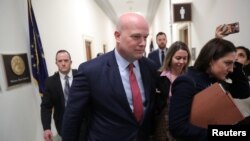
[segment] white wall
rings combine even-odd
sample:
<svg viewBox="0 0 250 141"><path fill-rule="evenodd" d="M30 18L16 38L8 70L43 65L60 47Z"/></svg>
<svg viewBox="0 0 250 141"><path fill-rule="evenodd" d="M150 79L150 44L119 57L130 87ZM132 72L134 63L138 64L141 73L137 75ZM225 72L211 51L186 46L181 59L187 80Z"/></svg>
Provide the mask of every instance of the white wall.
<svg viewBox="0 0 250 141"><path fill-rule="evenodd" d="M115 42L113 34L114 26L113 24L103 12L95 3L93 0L41 0L33 0L33 5L36 16L39 29L44 49L45 56L47 63L48 71L50 75L57 71L57 68L55 64L55 56L56 52L60 49L64 49L68 50L71 54L73 63L72 66L74 68L78 68L79 64L86 61L86 53L84 40L87 39L92 41L92 57L96 57L97 52L103 52L102 44L106 44L108 51L112 50L115 46Z"/></svg>
<svg viewBox="0 0 250 141"><path fill-rule="evenodd" d="M55 55L58 49L66 49L71 53L73 62L73 68L78 68L79 64L86 61L84 43L84 39L91 39L93 43L92 56L95 57L97 52L102 52L102 45L107 44L107 51L112 50L115 46L113 34L114 25L92 0L32 0L35 15L40 33L48 69L49 75L52 75L57 69L55 62ZM43 141L43 132L40 117L40 104L41 100L38 94L36 86L31 83L23 84L16 87L8 88L5 79L5 73L3 68L2 57L0 57L0 84L1 88L0 93L0 141ZM27 0L0 0L0 54L11 53L27 53L29 56L29 37L28 28L27 5Z"/></svg>
<svg viewBox="0 0 250 141"><path fill-rule="evenodd" d="M250 13L249 4L250 6L250 1L248 0L204 0L202 1L198 0L194 0L192 10L193 10L192 35L192 46L194 47L198 47L199 49L209 40L214 37L215 29L219 24L238 22L240 23L240 32L235 34L230 35L224 38L231 41L237 46L242 45L247 47L250 48L249 36L248 36L250 32L250 27L249 29L250 22L248 13Z"/></svg>
<svg viewBox="0 0 250 141"><path fill-rule="evenodd" d="M167 48L172 43L171 26L171 18L169 13L170 13L169 7L170 5L169 0L161 0L161 3L160 3L153 22L152 21L151 30L151 34L150 34L153 40L154 44L154 49L158 49L158 47L156 43L156 36L158 32L165 32L167 36Z"/></svg>
<svg viewBox="0 0 250 141"><path fill-rule="evenodd" d="M0 141L42 141L42 127L40 121L39 105L40 101L40 97L31 82L7 89L6 79L2 61L2 57L0 57L0 84L2 89L0 92L0 114L1 112L0 121ZM0 0L0 20L1 18L0 27L0 54L17 53L25 53L29 54L29 46L27 8L27 0Z"/></svg>
<svg viewBox="0 0 250 141"><path fill-rule="evenodd" d="M226 37L224 38L233 42L237 46L242 45L250 48L250 44L248 35L250 32L250 27L249 29L250 22L248 13L250 12L249 6L250 2L249 0L172 0L172 4L175 3L179 3L192 2L192 22L188 23L173 23L170 21L170 25L172 24L172 34L166 27L169 23L167 20L170 18L167 15L170 13L163 9L168 9L169 6L165 0L163 0L158 10L155 18L153 23L152 33L156 33L159 31L163 31L168 32L168 35L173 39L168 41L168 46L173 42L179 39L179 35L177 29L183 25L183 24L187 24L189 28L190 34L190 40L189 48L193 47L197 48L197 54L203 45L208 41L214 37L215 33L215 29L219 24L238 22L240 23L240 32Z"/></svg>

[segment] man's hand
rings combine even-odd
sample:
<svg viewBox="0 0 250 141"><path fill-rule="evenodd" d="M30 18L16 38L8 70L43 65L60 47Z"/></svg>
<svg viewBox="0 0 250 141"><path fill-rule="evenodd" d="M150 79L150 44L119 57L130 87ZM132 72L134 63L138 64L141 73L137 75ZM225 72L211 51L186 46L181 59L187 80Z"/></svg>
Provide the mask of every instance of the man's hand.
<svg viewBox="0 0 250 141"><path fill-rule="evenodd" d="M44 140L47 141L52 141L53 134L51 130L49 129L48 129L44 131Z"/></svg>

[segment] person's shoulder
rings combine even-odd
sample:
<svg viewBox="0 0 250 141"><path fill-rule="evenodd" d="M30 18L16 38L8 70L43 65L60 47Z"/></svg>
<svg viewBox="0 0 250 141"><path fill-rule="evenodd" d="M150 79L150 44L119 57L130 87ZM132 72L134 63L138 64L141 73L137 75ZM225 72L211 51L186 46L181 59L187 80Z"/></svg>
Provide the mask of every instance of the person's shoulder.
<svg viewBox="0 0 250 141"><path fill-rule="evenodd" d="M77 74L78 70L76 69L72 69L72 73L73 77Z"/></svg>
<svg viewBox="0 0 250 141"><path fill-rule="evenodd" d="M154 61L148 58L144 57L142 57L139 61L145 62L146 63L150 65L154 65L155 64Z"/></svg>
<svg viewBox="0 0 250 141"><path fill-rule="evenodd" d="M100 56L88 61L84 62L79 65L78 71L83 70L81 69L88 70L93 70L93 69L95 70L104 66L105 66L105 65L109 60L113 60L116 58L113 56L115 58L112 58L112 55L114 55L114 52L112 51L107 53L106 53Z"/></svg>
<svg viewBox="0 0 250 141"><path fill-rule="evenodd" d="M77 73L78 70L76 69L72 69L72 73L75 74L73 73Z"/></svg>
<svg viewBox="0 0 250 141"><path fill-rule="evenodd" d="M195 83L196 79L196 76L194 76L198 73L196 71L193 67L189 67L187 71L188 72L186 72L178 77L176 78L175 83L185 82L190 83Z"/></svg>
<svg viewBox="0 0 250 141"><path fill-rule="evenodd" d="M155 50L154 50L147 55L150 56L158 52L158 49L157 49Z"/></svg>
<svg viewBox="0 0 250 141"><path fill-rule="evenodd" d="M53 75L51 75L45 79L45 82L48 83L55 81L55 80L60 78L59 73L57 70Z"/></svg>
<svg viewBox="0 0 250 141"><path fill-rule="evenodd" d="M192 82L194 82L194 79L192 75L186 74L182 74L184 75L181 75L175 79L174 83L175 81L175 83L180 82L189 82L187 83Z"/></svg>
<svg viewBox="0 0 250 141"><path fill-rule="evenodd" d="M149 68L156 71L158 68L157 64L152 60L148 58L144 57L140 59L139 62L141 62L145 64L147 67L148 65L148 69Z"/></svg>
<svg viewBox="0 0 250 141"><path fill-rule="evenodd" d="M50 79L51 79L59 76L59 72L57 71L55 71L54 74L51 75L47 78Z"/></svg>

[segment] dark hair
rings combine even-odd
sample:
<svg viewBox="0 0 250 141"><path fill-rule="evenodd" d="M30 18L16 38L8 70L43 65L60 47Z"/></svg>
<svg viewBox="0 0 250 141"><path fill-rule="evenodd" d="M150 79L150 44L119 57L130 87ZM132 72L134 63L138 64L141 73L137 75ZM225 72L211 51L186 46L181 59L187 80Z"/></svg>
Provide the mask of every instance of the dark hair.
<svg viewBox="0 0 250 141"><path fill-rule="evenodd" d="M56 58L55 58L57 61L57 56L59 53L63 53L66 52L69 56L70 61L71 60L71 56L69 52L66 50L61 49L63 50L58 50L56 54Z"/></svg>
<svg viewBox="0 0 250 141"><path fill-rule="evenodd" d="M227 54L232 52L236 52L236 49L233 43L227 40L220 38L213 38L205 44L201 50L197 59L194 64L194 68L195 68L201 71L207 71L210 66L211 61L216 60L217 60L223 57Z"/></svg>
<svg viewBox="0 0 250 141"><path fill-rule="evenodd" d="M243 46L239 46L235 48L237 49L236 50L240 49L244 50L245 54L246 52L247 60L250 60L250 50L247 48Z"/></svg>
<svg viewBox="0 0 250 141"><path fill-rule="evenodd" d="M166 38L166 34L163 32L158 32L156 36L156 40L157 38L157 37L161 35L165 35Z"/></svg>
<svg viewBox="0 0 250 141"><path fill-rule="evenodd" d="M186 66L185 66L183 71L186 71L187 68L191 58L190 52L187 45L183 42L179 41L174 42L172 45L171 45L167 51L166 57L165 57L163 65L160 69L161 72L165 70L170 70L171 64L172 59L175 53L179 50L185 50L188 54L188 58Z"/></svg>

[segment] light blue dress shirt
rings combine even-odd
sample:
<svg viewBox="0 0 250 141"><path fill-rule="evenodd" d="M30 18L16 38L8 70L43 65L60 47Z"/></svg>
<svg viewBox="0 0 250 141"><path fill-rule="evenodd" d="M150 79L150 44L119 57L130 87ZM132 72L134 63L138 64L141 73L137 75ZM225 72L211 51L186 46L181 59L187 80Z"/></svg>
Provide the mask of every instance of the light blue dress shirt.
<svg viewBox="0 0 250 141"><path fill-rule="evenodd" d="M123 85L127 98L129 105L132 111L133 111L134 108L133 107L132 94L130 85L129 80L129 70L128 66L130 63L120 55L116 49L115 50L115 56L118 66L122 81ZM140 92L142 97L142 101L144 104L145 100L145 97L143 84L141 76L140 69L138 61L134 61L133 63L135 67L134 68L133 70L137 80L140 90ZM144 108L145 110L145 107Z"/></svg>

